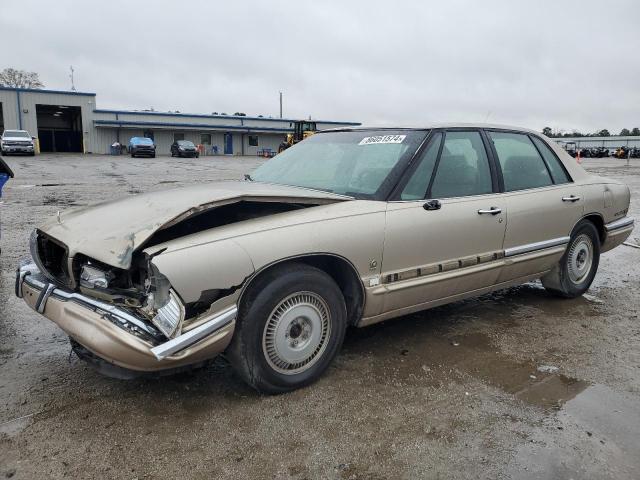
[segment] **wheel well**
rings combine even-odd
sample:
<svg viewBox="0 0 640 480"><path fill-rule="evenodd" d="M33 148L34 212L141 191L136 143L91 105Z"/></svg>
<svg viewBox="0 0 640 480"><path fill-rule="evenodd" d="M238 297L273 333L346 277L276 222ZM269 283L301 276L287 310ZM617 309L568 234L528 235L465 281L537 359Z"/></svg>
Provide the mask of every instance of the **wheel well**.
<svg viewBox="0 0 640 480"><path fill-rule="evenodd" d="M596 228L598 232L601 245L604 241L606 236L606 232L603 219L599 214L590 214L586 216L585 215L584 219L592 222Z"/></svg>
<svg viewBox="0 0 640 480"><path fill-rule="evenodd" d="M252 283L257 278L273 268L292 263L303 263L317 268L328 274L336 283L344 296L347 313L347 319L348 325L356 325L361 318L364 306L364 289L356 270L354 266L347 260L341 257L330 254L313 254L285 259L269 265L265 267L254 275L244 287L242 296Z"/></svg>

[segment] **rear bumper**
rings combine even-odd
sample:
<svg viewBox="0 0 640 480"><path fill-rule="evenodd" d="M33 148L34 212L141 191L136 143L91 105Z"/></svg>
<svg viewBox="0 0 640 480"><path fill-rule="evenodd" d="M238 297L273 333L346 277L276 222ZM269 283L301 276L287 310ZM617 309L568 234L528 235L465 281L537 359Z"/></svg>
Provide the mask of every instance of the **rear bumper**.
<svg viewBox="0 0 640 480"><path fill-rule="evenodd" d="M230 342L234 330L237 308L234 306L223 311L200 319L196 325L169 341L159 333L153 325L133 315L126 310L81 294L57 287L46 279L33 263L19 267L16 273L16 295L24 300L30 308L54 322L74 340L100 358L115 365L134 371L151 372L179 367L201 362L211 358L222 352Z"/></svg>
<svg viewBox="0 0 640 480"><path fill-rule="evenodd" d="M601 248L601 252L606 252L616 247L624 242L629 236L633 230L635 223L633 218L629 217L625 217L605 225L606 236Z"/></svg>

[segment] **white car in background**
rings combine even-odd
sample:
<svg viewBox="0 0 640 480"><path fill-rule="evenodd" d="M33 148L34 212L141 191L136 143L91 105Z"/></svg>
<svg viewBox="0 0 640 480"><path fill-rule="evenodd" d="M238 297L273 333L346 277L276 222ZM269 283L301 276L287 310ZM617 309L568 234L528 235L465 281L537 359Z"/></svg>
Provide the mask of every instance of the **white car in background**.
<svg viewBox="0 0 640 480"><path fill-rule="evenodd" d="M33 156L35 153L34 139L27 130L5 130L4 131L0 140L0 145L2 154L17 153L24 153Z"/></svg>

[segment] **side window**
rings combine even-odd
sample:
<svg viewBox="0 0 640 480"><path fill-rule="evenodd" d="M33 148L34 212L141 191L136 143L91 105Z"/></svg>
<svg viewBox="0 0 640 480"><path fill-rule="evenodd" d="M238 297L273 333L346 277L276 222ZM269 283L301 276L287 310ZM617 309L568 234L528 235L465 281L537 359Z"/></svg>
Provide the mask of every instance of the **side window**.
<svg viewBox="0 0 640 480"><path fill-rule="evenodd" d="M424 152L417 168L413 173L400 195L401 200L419 200L425 198L440 147L442 137L442 133L436 133Z"/></svg>
<svg viewBox="0 0 640 480"><path fill-rule="evenodd" d="M537 188L552 185L552 181L546 166L540 155L527 135L502 132L489 132L497 153L503 175L505 191L514 191L533 188Z"/></svg>
<svg viewBox="0 0 640 480"><path fill-rule="evenodd" d="M492 181L488 159L480 133L473 131L452 131L446 133L444 144L433 183L431 187L430 198L442 198L466 196L492 193Z"/></svg>
<svg viewBox="0 0 640 480"><path fill-rule="evenodd" d="M531 136L532 140L542 155L548 166L555 184L569 183L571 181L563 166L561 165L560 161L547 145L541 139Z"/></svg>

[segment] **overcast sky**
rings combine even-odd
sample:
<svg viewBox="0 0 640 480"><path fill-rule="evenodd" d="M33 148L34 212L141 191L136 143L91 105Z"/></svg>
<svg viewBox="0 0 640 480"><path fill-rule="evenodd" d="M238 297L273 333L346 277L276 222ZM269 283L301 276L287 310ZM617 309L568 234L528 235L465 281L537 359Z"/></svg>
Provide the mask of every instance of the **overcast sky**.
<svg viewBox="0 0 640 480"><path fill-rule="evenodd" d="M4 7L0 16L0 30L3 40L0 68L11 67L38 72L47 89L70 89L69 65L74 65L77 90L97 93L98 108L176 110L193 113L239 112L278 116L278 91L284 91L284 116L356 121L371 125L418 125L442 121L476 121L511 124L539 129L547 125L555 129L591 131L607 128L616 133L622 128L640 126L640 0L583 1L542 0L422 1L269 1L265 0L203 1L22 1Z"/></svg>

